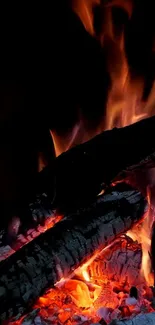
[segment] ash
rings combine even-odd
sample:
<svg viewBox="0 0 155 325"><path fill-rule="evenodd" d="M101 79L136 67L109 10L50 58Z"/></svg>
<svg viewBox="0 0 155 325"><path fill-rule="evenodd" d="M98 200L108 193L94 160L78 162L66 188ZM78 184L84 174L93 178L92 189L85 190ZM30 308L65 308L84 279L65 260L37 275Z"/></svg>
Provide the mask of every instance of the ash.
<svg viewBox="0 0 155 325"><path fill-rule="evenodd" d="M140 272L142 255L141 245L127 236L122 236L116 240L113 244L102 252L88 265L84 265L79 269L75 271L71 278L61 281L53 288L46 292L44 296L39 298L36 304L31 312L25 316L21 318L20 315L9 324L12 325L47 325L51 324L58 325L83 325L98 324L122 325L151 324L155 324L154 302L153 291L146 283Z"/></svg>

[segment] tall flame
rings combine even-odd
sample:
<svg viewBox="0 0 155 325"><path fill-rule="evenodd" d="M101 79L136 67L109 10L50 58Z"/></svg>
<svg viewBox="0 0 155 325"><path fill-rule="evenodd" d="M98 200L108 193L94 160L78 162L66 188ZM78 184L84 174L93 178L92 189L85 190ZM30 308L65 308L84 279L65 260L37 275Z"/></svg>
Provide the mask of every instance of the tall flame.
<svg viewBox="0 0 155 325"><path fill-rule="evenodd" d="M111 6L105 6L104 13L104 18L105 22L103 30L103 34L102 38L103 46L107 51L107 59L108 69L111 79L112 83L108 98L107 104L106 115L106 121L104 125L106 129L111 129L114 127L123 127L136 122L152 114L153 108L155 109L155 84L148 99L144 104L143 99L144 86L145 84L143 78L138 78L133 79L128 62L125 47L125 32L123 26L119 34L115 32L115 27L113 22L112 13L112 7L117 5L127 12L129 19L132 15L133 8L132 1L120 1L113 1Z"/></svg>
<svg viewBox="0 0 155 325"><path fill-rule="evenodd" d="M148 212L144 220L143 226L141 230L142 246L142 268L141 270L146 280L148 285L153 286L154 286L154 277L152 276L151 269L151 261L149 251L150 253L151 243L151 233L153 224L153 220L151 208L150 199L150 191L148 187L148 195L147 195L149 206Z"/></svg>
<svg viewBox="0 0 155 325"><path fill-rule="evenodd" d="M55 132L50 132L54 141L56 156L60 155L63 152L76 145L84 142L106 129L110 129L114 127L122 127L134 123L155 113L155 82L154 84L148 100L144 102L143 97L145 82L143 78L138 78L132 77L125 49L125 26L122 26L118 31L114 22L112 11L114 7L121 8L127 15L128 19L132 18L132 13L134 8L132 0L71 0L72 8L81 20L85 28L92 36L97 38L106 53L107 62L107 66L111 80L111 87L108 98L106 108L106 117L103 118L100 123L97 130L89 131L83 122L82 117L80 117L80 121L74 127L66 136L60 136ZM94 8L98 6L102 18L100 32L96 33L94 25Z"/></svg>
<svg viewBox="0 0 155 325"><path fill-rule="evenodd" d="M131 18L133 10L133 2L130 0L113 0L109 1L91 0L73 0L72 5L73 9L80 18L86 30L100 41L102 47L106 50L107 56L107 66L111 80L111 88L109 92L106 108L106 117L102 120L98 129L98 132L115 127L122 127L134 123L155 113L155 81L147 101L143 101L143 96L145 84L145 80L142 78L133 78L129 66L125 48L125 30L124 26L117 32L113 17L112 10L115 6L123 9L127 14L128 19ZM77 144L82 143L90 139L95 134L91 133L88 133L81 117L80 123L76 124L71 133L62 141L56 133L52 132L56 151L56 155L58 155L62 152ZM150 274L150 261L149 252L151 243L150 236L151 238L152 216L151 209L150 207L142 227L141 231L138 235L138 241L141 241L143 253L142 266L142 271L147 282L151 285L153 280ZM101 12L102 20L100 33L96 34L94 24L94 6L98 6ZM150 204L150 193L148 190L148 201ZM84 272L83 277L87 278L88 275ZM129 232L129 233L133 238L133 233Z"/></svg>
<svg viewBox="0 0 155 325"><path fill-rule="evenodd" d="M153 218L151 207L151 194L150 189L148 186L147 193L147 198L149 206L148 210L146 214L142 225L140 229L136 229L133 231L131 230L126 234L134 240L137 240L140 244L141 242L142 250L142 256L141 273L144 277L146 281L149 286L154 286L154 277L151 271L151 260L150 256L151 242L151 235L153 223L154 219Z"/></svg>

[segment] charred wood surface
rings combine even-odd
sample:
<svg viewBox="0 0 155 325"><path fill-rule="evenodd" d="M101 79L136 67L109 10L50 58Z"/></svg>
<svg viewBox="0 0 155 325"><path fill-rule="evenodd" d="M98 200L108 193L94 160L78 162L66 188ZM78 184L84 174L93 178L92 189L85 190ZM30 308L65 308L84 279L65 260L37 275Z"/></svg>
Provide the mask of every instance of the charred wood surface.
<svg viewBox="0 0 155 325"><path fill-rule="evenodd" d="M64 217L59 215L58 215L53 210L53 213L49 216L47 216L44 220L44 224L38 224L34 226L34 224L33 223L29 229L25 229L24 232L19 232L17 236L15 233L13 237L10 237L10 234L4 231L1 235L0 255L0 261L4 260L8 257L14 253L23 246L34 239L35 238L46 231L47 229L51 228Z"/></svg>
<svg viewBox="0 0 155 325"><path fill-rule="evenodd" d="M119 175L119 179L124 179L126 172L145 169L155 166L155 142L154 138L155 122L155 116L126 127L103 132L91 140L72 149L62 154L49 166L42 171L39 176L36 187L36 191L44 192L48 192L49 196L53 199L53 205L57 206L69 206L79 204L79 200L83 201L88 200L98 194L103 187L108 185Z"/></svg>
<svg viewBox="0 0 155 325"><path fill-rule="evenodd" d="M113 188L109 192L101 196L90 206L84 209L77 210L73 215L65 216L63 220L58 223L52 228L48 230L23 247L14 254L0 264L0 320L4 320L25 312L44 291L46 289L53 285L63 277L69 276L71 272L83 263L87 261L90 256L94 253L96 249L103 248L109 244L121 234L125 232L129 229L136 223L140 221L147 206L146 201L139 192L134 190L129 186L121 184Z"/></svg>
<svg viewBox="0 0 155 325"><path fill-rule="evenodd" d="M0 229L0 261L5 258L6 254L10 254L11 249L15 250L22 246L37 236L51 226L58 222L59 217L52 208L52 204L51 202L45 193L40 194L42 195L36 196L32 203L27 204L27 206L23 207L22 214L17 217L13 217L6 226ZM19 225L17 230L17 224Z"/></svg>
<svg viewBox="0 0 155 325"><path fill-rule="evenodd" d="M141 245L131 239L127 236L123 236L118 239L98 256L88 268L89 274L92 279L96 278L97 284L101 280L107 279L110 281L112 280L118 283L118 289L123 288L120 290L125 290L125 287L131 287L137 285L142 282L140 275L139 277L140 271L142 258L142 254Z"/></svg>

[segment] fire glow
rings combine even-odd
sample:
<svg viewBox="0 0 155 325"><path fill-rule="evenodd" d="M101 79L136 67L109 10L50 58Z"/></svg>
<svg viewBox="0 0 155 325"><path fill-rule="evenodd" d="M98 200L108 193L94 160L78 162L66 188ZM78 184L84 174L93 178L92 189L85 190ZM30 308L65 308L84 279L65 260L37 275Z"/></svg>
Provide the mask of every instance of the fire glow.
<svg viewBox="0 0 155 325"><path fill-rule="evenodd" d="M80 119L69 133L63 137L58 135L56 131L50 131L54 142L56 156L60 155L61 153L78 144L80 144L88 140L105 130L111 129L115 127L123 127L132 124L145 118L154 115L155 111L155 82L153 85L147 100L143 100L143 96L145 85L145 81L143 77L133 77L129 66L125 48L125 32L123 26L119 34L116 31L116 27L113 21L112 14L113 7L120 8L126 12L129 20L131 18L134 8L132 0L113 0L109 1L93 0L72 0L72 8L81 20L85 28L92 36L97 38L104 50L106 48L107 56L107 67L111 81L111 86L109 91L108 98L106 105L106 114L103 112L103 117L100 122L97 129L89 131L86 127L81 112L79 112ZM95 34L93 16L93 8L98 5L99 6L103 16L102 28L99 36Z"/></svg>
<svg viewBox="0 0 155 325"><path fill-rule="evenodd" d="M63 279L55 285L55 288L51 289L42 297L40 297L33 308L33 312L11 324L20 325L31 319L33 325L33 319L40 319L40 324L44 323L61 324L90 324L94 322L99 322L102 318L107 325L114 319L121 319L125 317L130 318L140 313L153 312L152 301L153 294L147 281L141 271L142 261L142 245L125 235L116 240L114 243L104 249L99 253L95 253L93 257L84 265L75 270L70 278Z"/></svg>
<svg viewBox="0 0 155 325"><path fill-rule="evenodd" d="M151 206L151 200L150 195L151 195L149 190L148 188L148 192L147 196L149 205L149 208L144 220L144 221L140 229L133 230L127 232L127 236L128 234L133 240L137 240L142 246L142 258L141 273L144 277L148 285L153 287L154 285L154 276L151 271L151 261L150 257L151 239L151 235L154 219L152 215Z"/></svg>
<svg viewBox="0 0 155 325"><path fill-rule="evenodd" d="M150 245L150 239L151 229L148 225L152 225L152 220L151 209L149 208L144 219L143 224L138 226L126 236L126 235L119 238L112 244L107 247L100 252L96 252L88 262L74 271L71 277L62 281L57 284L55 289L51 289L45 296L45 300L39 299L38 304L34 307L39 307L44 301L44 305L51 305L54 297L65 294L69 301L68 311L68 319L74 324L73 318L78 318L77 324L81 316L82 324L85 320L89 324L93 322L98 322L102 318L106 321L106 325L114 319L120 319L124 317L132 317L142 312L153 312L151 305L153 294L150 288L154 285L149 255ZM67 317L63 303L61 304L61 324L65 323ZM133 233L139 235L140 242L131 238ZM132 295L131 291L137 290L137 296ZM126 263L124 263L124 252L126 256ZM40 316L44 318L41 309ZM146 220L150 214L149 222ZM139 226L141 227L141 232L139 233ZM55 318L55 324L57 324L57 318Z"/></svg>
<svg viewBox="0 0 155 325"><path fill-rule="evenodd" d="M67 279L63 279L58 283L43 296L39 298L33 309L37 311L34 317L39 317L47 324L64 324L68 325L85 324L90 324L104 319L105 324L109 324L113 319L119 319L134 316L142 312L151 312L155 309L151 306L153 294L150 288L154 286L154 277L152 274L150 257L151 233L153 219L150 201L150 193L148 189L148 197L149 209L142 224L137 226L122 237L115 241L112 245L101 252L94 252L94 256L90 259L88 263L75 270L71 277ZM114 25L112 19L112 6L120 7L128 13L129 20L132 14L133 6L132 1L128 0L114 0L107 4L101 5L99 0L73 0L73 8L80 18L87 31L96 38L93 26L93 6L97 4L102 6L103 12L103 21L102 32L99 38L100 42L103 47L109 45L110 51L108 54L107 64L112 83L107 102L106 109L106 118L99 123L98 130L91 131L91 133L84 129L84 124L82 118L74 127L72 131L65 139L61 137L55 132L51 132L55 147L56 157L78 143L82 143L88 140L96 134L104 130L111 129L115 127L122 127L133 123L153 114L155 111L155 83L147 100L143 102L144 80L138 78L133 80L128 63L125 51L125 43L124 28L116 37ZM17 325L21 325L27 316L11 324Z"/></svg>

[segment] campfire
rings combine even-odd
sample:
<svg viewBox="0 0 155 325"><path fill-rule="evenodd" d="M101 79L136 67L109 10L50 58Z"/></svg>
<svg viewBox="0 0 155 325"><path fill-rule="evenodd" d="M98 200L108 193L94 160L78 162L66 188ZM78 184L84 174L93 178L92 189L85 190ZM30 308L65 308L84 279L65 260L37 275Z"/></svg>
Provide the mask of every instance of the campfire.
<svg viewBox="0 0 155 325"><path fill-rule="evenodd" d="M35 193L34 198L28 205L27 212L31 214L33 222L24 231L17 216L8 227L15 240L8 243L6 231L1 230L0 265L0 320L3 325L11 324L16 325L82 325L99 324L103 325L148 324L155 324L155 228L154 191L155 143L154 139L155 119L155 84L153 84L148 97L144 100L145 78L132 76L125 50L125 25L117 30L113 18L113 9L118 8L125 12L127 19L131 19L134 9L133 1L116 0L111 1L89 0L73 0L72 9L80 19L85 29L90 35L98 40L102 48L107 50L107 66L111 81L106 106L106 113L95 130L87 129L84 117L80 114L80 120L66 137L62 137L55 131L50 131L54 143L56 156L55 160L41 171L38 176L38 182L44 190L40 193ZM96 32L94 25L94 9L98 5L100 9L102 18L100 32Z"/></svg>

